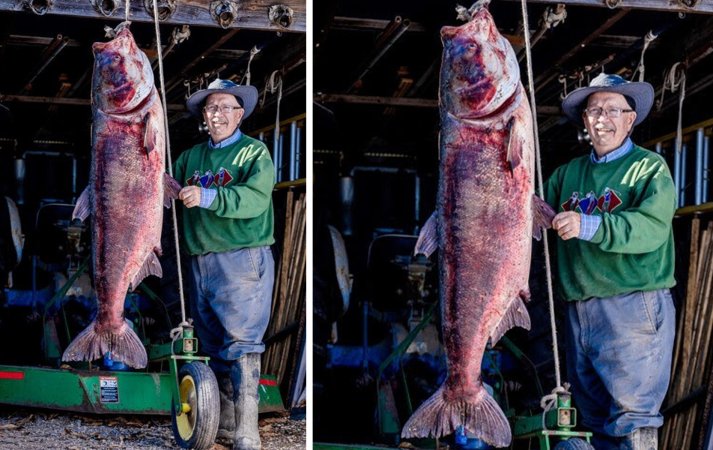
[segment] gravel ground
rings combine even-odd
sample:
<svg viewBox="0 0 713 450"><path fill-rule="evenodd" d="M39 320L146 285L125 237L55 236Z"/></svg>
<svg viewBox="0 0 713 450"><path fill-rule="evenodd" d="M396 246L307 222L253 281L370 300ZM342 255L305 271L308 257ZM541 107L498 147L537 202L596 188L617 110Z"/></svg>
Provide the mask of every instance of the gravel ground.
<svg viewBox="0 0 713 450"><path fill-rule="evenodd" d="M97 416L4 407L0 411L0 449L44 450L48 449L81 450L131 449L152 450L174 449L178 448L174 440L169 417L124 416ZM303 412L290 417L271 414L260 415L260 432L263 450L293 450L306 448L306 423Z"/></svg>

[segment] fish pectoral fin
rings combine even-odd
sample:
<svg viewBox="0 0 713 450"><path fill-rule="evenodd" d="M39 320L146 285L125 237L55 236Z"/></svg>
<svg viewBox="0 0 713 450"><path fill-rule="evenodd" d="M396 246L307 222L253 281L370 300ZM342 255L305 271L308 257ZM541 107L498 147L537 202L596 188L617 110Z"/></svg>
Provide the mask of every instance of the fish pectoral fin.
<svg viewBox="0 0 713 450"><path fill-rule="evenodd" d="M523 294L521 292L511 303L508 309L490 335L490 339L491 345L495 345L508 330L516 326L529 330L531 325L529 315L522 298Z"/></svg>
<svg viewBox="0 0 713 450"><path fill-rule="evenodd" d="M89 187L86 187L78 199L72 214L72 219L79 219L83 222L90 214L91 209L90 206L90 200Z"/></svg>
<svg viewBox="0 0 713 450"><path fill-rule="evenodd" d="M533 237L539 241L542 236L542 228L547 229L552 228L552 220L556 214L555 210L541 198L533 194L532 209L533 207Z"/></svg>
<svg viewBox="0 0 713 450"><path fill-rule="evenodd" d="M149 111L144 118L145 131L144 138L144 147L147 153L148 154L160 145L159 140L161 139L160 134L160 128L161 124L157 116L153 111Z"/></svg>
<svg viewBox="0 0 713 450"><path fill-rule="evenodd" d="M132 281L129 287L129 290L132 291L140 284L143 279L150 275L153 275L158 277L162 277L162 269L158 257L156 253L152 251L146 259L143 265Z"/></svg>
<svg viewBox="0 0 713 450"><path fill-rule="evenodd" d="M507 150L507 162L509 163L511 172L515 170L515 168L521 165L522 161L523 142L515 127L515 119L514 117L509 120L507 127L509 132Z"/></svg>
<svg viewBox="0 0 713 450"><path fill-rule="evenodd" d="M419 234L414 250L414 256L420 253L428 257L436 251L438 246L437 231L437 221L436 212L434 212L425 223Z"/></svg>
<svg viewBox="0 0 713 450"><path fill-rule="evenodd" d="M171 200L174 199L174 200L178 198L178 194L182 187L181 184L167 173L164 173L163 182L164 180L164 207L169 208L171 207Z"/></svg>

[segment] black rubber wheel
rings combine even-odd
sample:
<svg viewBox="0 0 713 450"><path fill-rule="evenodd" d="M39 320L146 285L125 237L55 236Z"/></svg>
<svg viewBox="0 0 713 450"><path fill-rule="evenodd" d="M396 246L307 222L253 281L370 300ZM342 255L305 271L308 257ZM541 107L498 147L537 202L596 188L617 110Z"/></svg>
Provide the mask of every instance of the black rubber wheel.
<svg viewBox="0 0 713 450"><path fill-rule="evenodd" d="M577 438L571 438L567 440L559 442L554 448L554 450L595 450L593 446L589 443L584 440Z"/></svg>
<svg viewBox="0 0 713 450"><path fill-rule="evenodd" d="M181 403L185 412L179 415L176 414L175 401L172 405L172 421L174 436L181 448L205 450L211 447L215 440L219 426L220 402L218 385L215 375L207 365L201 362L192 362L183 365L179 370L179 390Z"/></svg>

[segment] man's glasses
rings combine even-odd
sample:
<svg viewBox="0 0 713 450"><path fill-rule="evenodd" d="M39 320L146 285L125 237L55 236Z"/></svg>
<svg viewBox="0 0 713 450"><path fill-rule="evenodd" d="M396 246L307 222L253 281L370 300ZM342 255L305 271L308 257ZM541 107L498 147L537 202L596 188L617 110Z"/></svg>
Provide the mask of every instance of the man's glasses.
<svg viewBox="0 0 713 450"><path fill-rule="evenodd" d="M202 109L207 113L214 114L220 110L222 113L227 114L234 110L238 110L243 108L239 106L223 105L220 106L216 105L208 105Z"/></svg>
<svg viewBox="0 0 713 450"><path fill-rule="evenodd" d="M599 118L603 113L609 118L619 118L623 112L634 112L634 110L630 109L617 108L617 107L612 108L604 109L600 107L592 107L584 110L584 112L588 117L593 118Z"/></svg>

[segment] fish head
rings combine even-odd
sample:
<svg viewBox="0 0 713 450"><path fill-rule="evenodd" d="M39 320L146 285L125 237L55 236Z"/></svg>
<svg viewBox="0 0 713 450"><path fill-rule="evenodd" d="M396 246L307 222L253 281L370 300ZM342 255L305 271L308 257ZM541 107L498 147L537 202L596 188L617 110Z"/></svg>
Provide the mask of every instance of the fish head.
<svg viewBox="0 0 713 450"><path fill-rule="evenodd" d="M505 104L516 93L520 80L520 76L518 62L511 45L499 32L488 9L482 8L472 18L470 22L458 27L446 26L441 29L441 37L444 48L441 68L440 97L441 107L456 117L468 119L475 119L492 113Z"/></svg>
<svg viewBox="0 0 713 450"><path fill-rule="evenodd" d="M128 28L123 28L114 39L108 42L95 42L92 47L95 60L92 90L92 100L96 108L108 113L121 113L129 111L135 108L151 95L154 81L151 65L146 55L138 47Z"/></svg>

